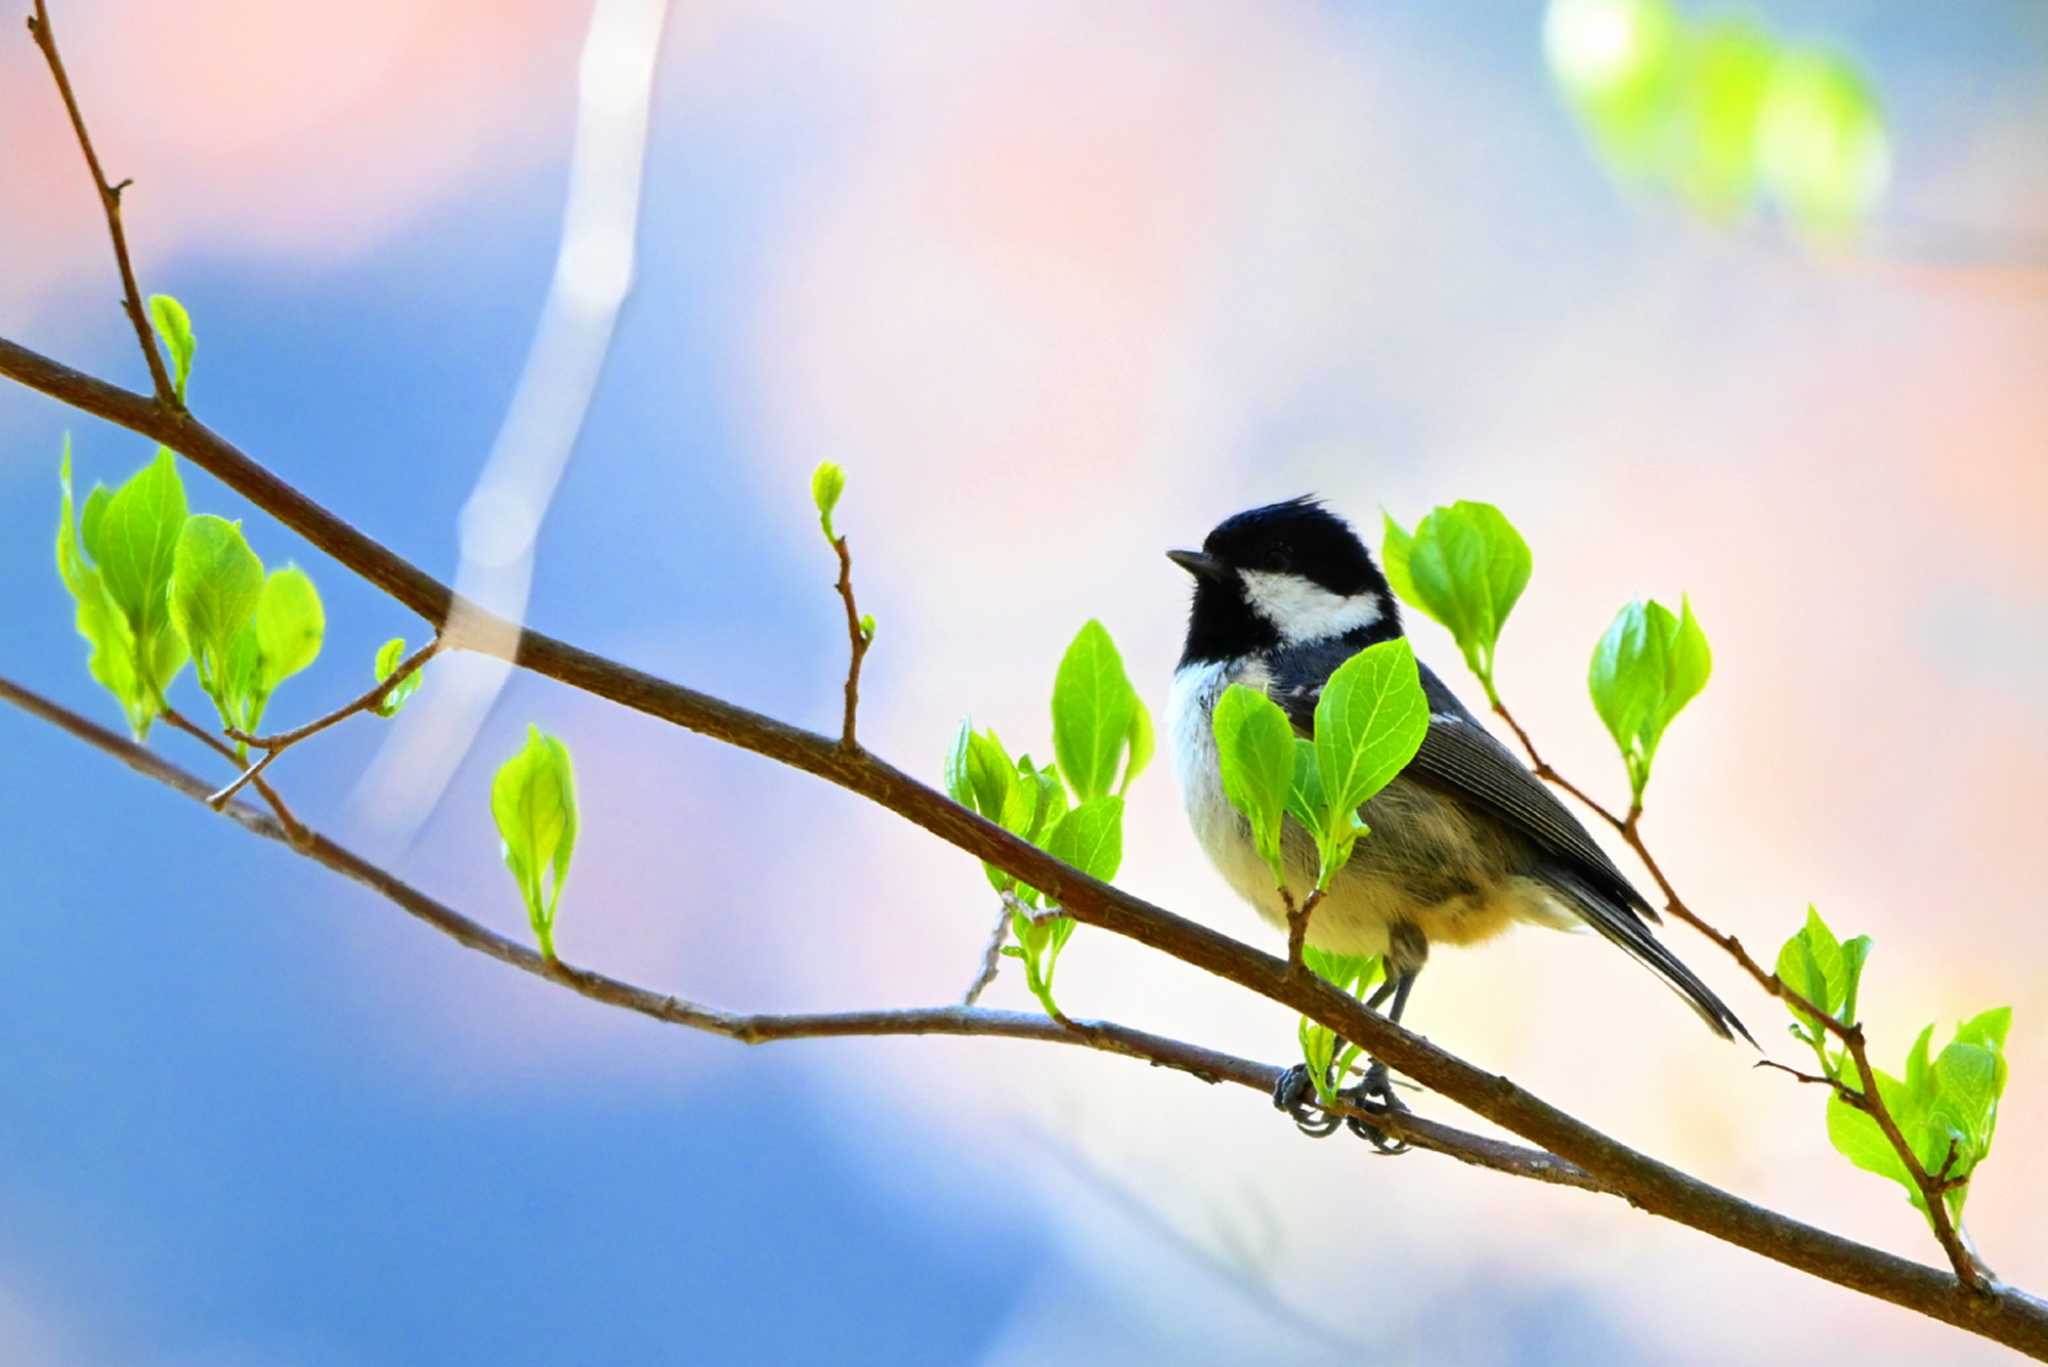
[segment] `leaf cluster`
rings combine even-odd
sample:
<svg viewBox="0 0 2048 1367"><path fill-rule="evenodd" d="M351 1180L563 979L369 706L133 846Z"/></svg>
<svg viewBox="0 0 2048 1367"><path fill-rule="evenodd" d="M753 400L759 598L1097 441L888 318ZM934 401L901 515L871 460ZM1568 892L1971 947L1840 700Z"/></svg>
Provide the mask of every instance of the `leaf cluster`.
<svg viewBox="0 0 2048 1367"><path fill-rule="evenodd" d="M1925 1174L1939 1178L1951 1219L1960 1220L1974 1170L1989 1156L2008 1069L2003 1047L2011 1025L2010 1007L1993 1008L1959 1024L1951 1041L1930 1058L1933 1023L1922 1030L1908 1053L1903 1078L1875 1068L1867 1079L1850 1056L1811 1014L1788 1002L1793 1017L1792 1034L1814 1049L1824 1073L1837 1087L1828 1100L1826 1123L1831 1144L1855 1165L1895 1181L1904 1188L1912 1204L1931 1218L1920 1186L1874 1116L1856 1100L1873 1086ZM1872 944L1868 935L1841 942L1811 907L1805 924L1780 950L1776 970L1784 983L1845 1027L1855 1026L1860 978Z"/></svg>
<svg viewBox="0 0 2048 1367"><path fill-rule="evenodd" d="M993 729L978 730L963 721L944 762L944 784L951 798L1100 882L1112 880L1121 864L1124 793L1154 755L1154 733L1149 714L1132 685L1111 636L1099 621L1089 620L1070 643L1056 672L1051 705L1055 762L1038 767L1027 753L1013 761ZM1051 902L1042 893L987 862L983 866L993 889L1016 900L1010 924L1017 943L1003 952L1022 961L1030 989L1051 1016L1060 1014L1051 992L1056 962L1075 926L1071 918L1050 914Z"/></svg>

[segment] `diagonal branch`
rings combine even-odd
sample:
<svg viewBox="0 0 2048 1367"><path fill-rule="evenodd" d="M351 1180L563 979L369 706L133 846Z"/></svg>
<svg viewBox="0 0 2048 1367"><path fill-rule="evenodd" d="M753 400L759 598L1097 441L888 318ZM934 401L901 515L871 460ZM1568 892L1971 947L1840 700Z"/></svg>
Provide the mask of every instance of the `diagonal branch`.
<svg viewBox="0 0 2048 1367"><path fill-rule="evenodd" d="M1754 959L1735 935L1720 931L1686 904L1644 842L1640 827L1643 810L1638 799L1623 816L1616 816L1541 759L1529 736L1497 697L1493 706L1520 739L1537 774L1573 796L1618 832L1650 873L1665 899L1667 912L1694 928L1728 954L1766 992L1809 1016L1842 1043L1857 1067L1860 1087L1835 1084L1845 1101L1872 1117L1911 1178L1925 1206L1935 1237L1960 1281L1977 1292L1986 1290L1996 1279L1959 1230L1942 1196L1953 1183L1930 1174L1903 1134L1879 1088L1860 1024L1846 1023L1819 1008Z"/></svg>
<svg viewBox="0 0 2048 1367"><path fill-rule="evenodd" d="M103 208L124 293L122 303L146 359L157 403L171 409L181 407L141 302L121 219L121 194L130 182L109 183L102 169L55 42L44 0L34 0L34 12L27 22L29 33L44 57L62 99Z"/></svg>

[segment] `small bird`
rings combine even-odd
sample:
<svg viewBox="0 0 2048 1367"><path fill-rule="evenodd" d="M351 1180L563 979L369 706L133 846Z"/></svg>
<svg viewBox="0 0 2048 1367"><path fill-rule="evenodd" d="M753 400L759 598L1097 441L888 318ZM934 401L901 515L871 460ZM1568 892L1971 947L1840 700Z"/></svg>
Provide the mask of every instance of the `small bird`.
<svg viewBox="0 0 2048 1367"><path fill-rule="evenodd" d="M1411 764L1360 809L1371 834L1359 842L1311 918L1307 941L1332 953L1385 956L1386 980L1366 1004L1399 1021L1432 944L1474 945L1521 921L1561 929L1588 926L1661 976L1723 1038L1746 1031L1727 1006L1648 931L1657 914L1550 789L1478 720L1427 665L1418 668L1431 715L1426 737ZM1284 927L1287 910L1244 820L1224 795L1211 721L1213 705L1233 682L1264 690L1286 712L1298 734L1311 735L1316 702L1331 673L1359 650L1403 635L1399 609L1385 578L1349 524L1309 497L1243 511L1216 526L1198 550L1166 553L1196 580L1185 648L1174 677L1168 723L1184 802L1195 836L1226 881L1267 920ZM1290 894L1298 905L1314 886L1318 858L1310 835L1289 819L1282 843ZM1307 1073L1298 1068L1283 1080L1275 1100L1313 1133L1332 1127L1307 1120ZM1398 1109L1382 1064L1373 1062L1358 1094ZM1379 1144L1371 1127L1353 1126Z"/></svg>

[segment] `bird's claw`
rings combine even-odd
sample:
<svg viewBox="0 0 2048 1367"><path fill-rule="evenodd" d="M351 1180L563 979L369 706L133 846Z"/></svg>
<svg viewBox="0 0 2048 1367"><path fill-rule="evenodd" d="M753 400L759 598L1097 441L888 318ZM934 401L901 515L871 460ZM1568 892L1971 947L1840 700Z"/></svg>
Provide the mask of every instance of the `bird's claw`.
<svg viewBox="0 0 2048 1367"><path fill-rule="evenodd" d="M1306 1066L1298 1064L1285 1071L1276 1084L1273 1096L1275 1107L1287 1113L1301 1132L1315 1138L1326 1138L1342 1126L1370 1142L1378 1153L1391 1155L1407 1151L1409 1145L1390 1138L1360 1115L1332 1113L1315 1104L1316 1091ZM1337 1094L1354 1105L1375 1105L1385 1112L1405 1112L1410 1109L1394 1093L1385 1066L1375 1060L1359 1084Z"/></svg>
<svg viewBox="0 0 2048 1367"><path fill-rule="evenodd" d="M1385 1064L1375 1059L1368 1068L1361 1083L1340 1095L1357 1105L1377 1105L1387 1113L1406 1113L1411 1109L1395 1094ZM1382 1155L1391 1155L1406 1152L1410 1146L1403 1141L1388 1138L1386 1134L1361 1116L1353 1114L1345 1117L1345 1124L1356 1135L1367 1140Z"/></svg>
<svg viewBox="0 0 2048 1367"><path fill-rule="evenodd" d="M1310 1074L1304 1065L1296 1064L1281 1075L1275 1086L1273 1097L1275 1107L1287 1113L1301 1132L1315 1138L1327 1138L1339 1127L1340 1118L1312 1106L1316 1093Z"/></svg>

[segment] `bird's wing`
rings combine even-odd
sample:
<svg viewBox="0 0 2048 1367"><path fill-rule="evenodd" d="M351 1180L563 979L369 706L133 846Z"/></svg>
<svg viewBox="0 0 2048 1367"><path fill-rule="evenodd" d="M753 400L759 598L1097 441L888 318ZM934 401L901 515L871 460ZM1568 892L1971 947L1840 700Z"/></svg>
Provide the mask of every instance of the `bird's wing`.
<svg viewBox="0 0 2048 1367"><path fill-rule="evenodd" d="M1657 919L1653 909L1549 787L1473 716L1428 665L1417 665L1432 716L1419 752L1403 775L1456 792L1493 813L1547 855L1573 869L1581 882L1640 914ZM1281 705L1299 735L1313 735L1313 713L1326 677L1350 654L1340 644L1332 643L1285 652L1274 660L1270 695Z"/></svg>

